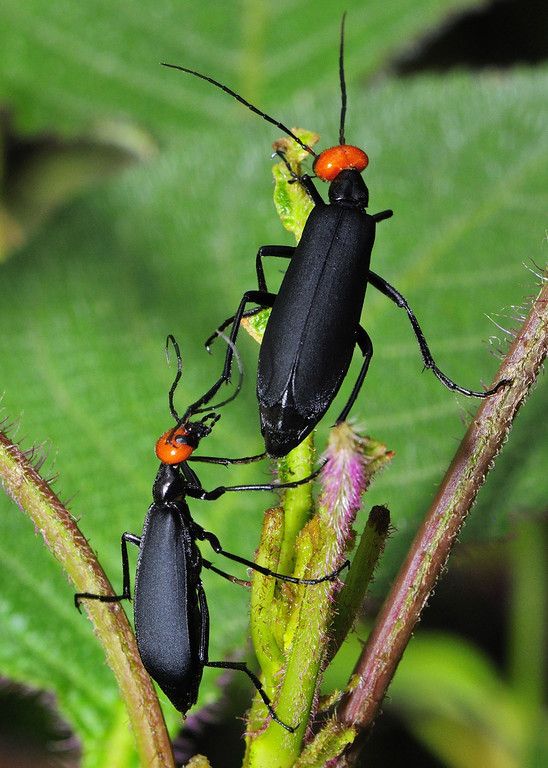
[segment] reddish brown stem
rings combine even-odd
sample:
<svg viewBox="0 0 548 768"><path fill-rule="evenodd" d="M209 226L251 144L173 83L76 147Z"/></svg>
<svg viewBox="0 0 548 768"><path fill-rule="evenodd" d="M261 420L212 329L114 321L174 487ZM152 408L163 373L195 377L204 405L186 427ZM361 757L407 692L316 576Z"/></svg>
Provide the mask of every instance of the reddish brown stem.
<svg viewBox="0 0 548 768"><path fill-rule="evenodd" d="M497 380L510 379L512 384L482 403L461 444L448 470L431 507L413 542L408 555L377 618L375 625L355 669L359 684L345 697L338 716L344 725L356 725L363 730L372 724L425 603L442 571L458 534L494 460L506 438L517 412L524 401L546 357L548 332L548 285L544 284L498 372Z"/></svg>

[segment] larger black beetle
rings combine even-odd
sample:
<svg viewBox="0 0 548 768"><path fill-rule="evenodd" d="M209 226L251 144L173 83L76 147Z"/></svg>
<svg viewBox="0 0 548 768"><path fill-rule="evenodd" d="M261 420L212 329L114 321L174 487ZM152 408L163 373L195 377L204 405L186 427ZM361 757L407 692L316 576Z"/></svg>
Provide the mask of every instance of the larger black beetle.
<svg viewBox="0 0 548 768"><path fill-rule="evenodd" d="M344 129L346 94L343 61L344 39L344 15L341 26L339 65L342 99L339 144L317 154L286 126L257 108L227 86L197 71L171 64L165 65L198 77L222 89L254 112L286 133L315 158L313 168L317 177L330 183L328 205L324 202L309 175L295 176L315 202L297 247L271 245L260 247L257 256L258 290L247 291L243 296L236 314L222 324L219 331L232 325L230 339L235 342L242 317L258 310L245 311L248 303L272 308L260 349L257 385L261 426L267 452L274 457L283 456L299 444L316 426L334 399L348 371L355 345L360 347L364 360L350 396L337 421L346 418L360 390L373 353L372 341L360 322L367 283L372 285L406 311L417 339L424 363L446 387L469 396L486 398L508 383L502 380L492 389L480 392L463 388L447 377L436 365L416 317L403 296L380 276L369 269L377 222L393 215L390 209L370 216L366 211L369 193L361 175L368 163L367 155L360 148L345 144ZM263 256L288 258L290 263L277 295L267 290L262 261ZM230 379L232 351L229 347L222 375L207 394L212 397L222 384Z"/></svg>

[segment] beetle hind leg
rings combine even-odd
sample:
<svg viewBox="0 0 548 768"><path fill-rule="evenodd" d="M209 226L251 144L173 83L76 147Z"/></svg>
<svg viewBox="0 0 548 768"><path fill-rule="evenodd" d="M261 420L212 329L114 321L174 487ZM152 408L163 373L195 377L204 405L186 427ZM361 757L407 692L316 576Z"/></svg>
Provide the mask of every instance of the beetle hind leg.
<svg viewBox="0 0 548 768"><path fill-rule="evenodd" d="M244 662L225 662L227 661L211 662L209 661L204 664L209 667L241 671L245 673L252 682L267 708L272 719L290 733L294 733L298 726L291 726L282 721L278 716L272 705L271 701L264 689L259 679L247 666Z"/></svg>
<svg viewBox="0 0 548 768"><path fill-rule="evenodd" d="M349 398L345 406L336 421L337 424L343 421L345 421L360 391L367 373L373 354L373 347L371 339L363 327L359 326L356 332L356 342L362 352L364 359L359 373Z"/></svg>
<svg viewBox="0 0 548 768"><path fill-rule="evenodd" d="M370 271L368 279L370 283L399 307L405 310L414 332L421 352L425 368L430 369L438 379L449 389L471 397L486 399L501 389L511 384L510 380L504 379L500 381L492 388L481 392L462 387L444 374L436 364L430 350L423 332L414 313L404 297L382 277Z"/></svg>

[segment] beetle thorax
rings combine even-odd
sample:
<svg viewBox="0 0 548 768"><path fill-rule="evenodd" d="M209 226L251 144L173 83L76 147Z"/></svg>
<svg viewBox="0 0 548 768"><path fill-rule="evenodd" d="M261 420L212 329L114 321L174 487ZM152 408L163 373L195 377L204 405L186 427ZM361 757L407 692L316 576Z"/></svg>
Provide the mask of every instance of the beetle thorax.
<svg viewBox="0 0 548 768"><path fill-rule="evenodd" d="M346 207L358 207L363 208L367 207L369 199L368 189L359 171L352 169L345 169L339 173L329 186L329 199L332 204L340 205Z"/></svg>
<svg viewBox="0 0 548 768"><path fill-rule="evenodd" d="M153 485L153 499L155 503L162 504L179 499L183 496L185 491L184 484L179 471L175 466L162 463L159 469Z"/></svg>

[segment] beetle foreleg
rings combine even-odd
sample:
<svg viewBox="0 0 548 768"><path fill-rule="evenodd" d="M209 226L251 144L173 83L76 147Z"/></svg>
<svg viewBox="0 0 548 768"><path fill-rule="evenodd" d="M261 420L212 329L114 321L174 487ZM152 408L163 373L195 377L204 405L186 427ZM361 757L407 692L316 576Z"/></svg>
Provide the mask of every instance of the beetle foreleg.
<svg viewBox="0 0 548 768"><path fill-rule="evenodd" d="M381 221L385 220L393 216L393 210L389 209L387 209L380 212L371 215L372 217L375 221L377 223Z"/></svg>
<svg viewBox="0 0 548 768"><path fill-rule="evenodd" d="M224 465L226 466L230 464L245 464L259 461L267 457L267 452L262 452L264 453L246 457L232 458L205 456L198 456L192 455L187 458L186 461L192 461L216 464Z"/></svg>
<svg viewBox="0 0 548 768"><path fill-rule="evenodd" d="M320 205L326 205L321 195L318 191L314 184L311 176L307 174L303 174L299 179L299 181L312 200L315 206Z"/></svg>
<svg viewBox="0 0 548 768"><path fill-rule="evenodd" d="M309 174L304 174L300 176L294 171L284 152L280 150L278 150L273 154L278 156L286 166L291 177L288 183L300 183L301 185L310 197L315 205L320 205L324 204L324 201L314 184L312 178Z"/></svg>
<svg viewBox="0 0 548 768"><path fill-rule="evenodd" d="M231 370L234 353L234 347L239 330L241 321L245 313L245 305L248 303L256 303L268 307L273 306L276 295L267 292L252 290L245 293L241 300L237 311L233 318L232 328L230 335L230 344L228 345L222 374L212 387L197 401L190 407L194 413L197 407L207 404L215 395L224 382L226 383L230 381ZM217 331L215 335L219 335Z"/></svg>

